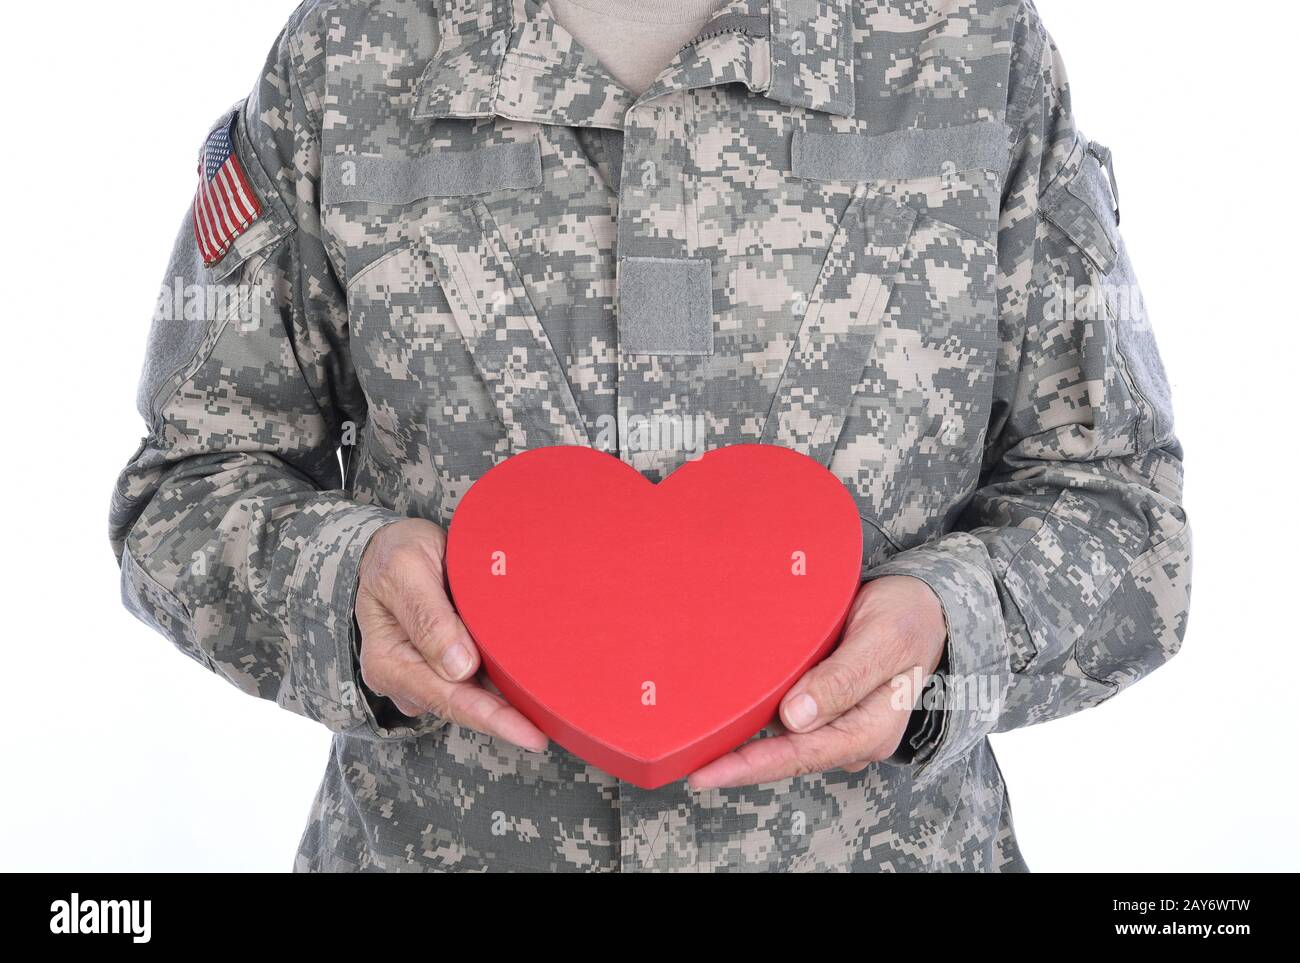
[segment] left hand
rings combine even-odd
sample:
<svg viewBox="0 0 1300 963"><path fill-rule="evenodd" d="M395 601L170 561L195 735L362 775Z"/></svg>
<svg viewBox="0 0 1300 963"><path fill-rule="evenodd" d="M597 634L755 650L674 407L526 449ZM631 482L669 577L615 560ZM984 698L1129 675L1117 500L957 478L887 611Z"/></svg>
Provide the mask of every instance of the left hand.
<svg viewBox="0 0 1300 963"><path fill-rule="evenodd" d="M874 762L889 758L897 749L906 730L918 692L915 682L933 674L942 659L947 633L941 603L928 586L918 579L895 575L865 584L854 601L839 648L798 682L782 701L780 717L787 734L753 741L690 775L690 787L697 790L764 784L806 774L838 769L859 772Z"/></svg>

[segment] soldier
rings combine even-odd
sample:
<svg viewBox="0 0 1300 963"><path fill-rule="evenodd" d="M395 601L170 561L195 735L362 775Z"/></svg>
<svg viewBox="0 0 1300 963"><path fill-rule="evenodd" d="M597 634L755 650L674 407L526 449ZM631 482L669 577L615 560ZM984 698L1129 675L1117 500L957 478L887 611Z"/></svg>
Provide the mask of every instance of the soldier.
<svg viewBox="0 0 1300 963"><path fill-rule="evenodd" d="M508 0L309 0L292 16L250 98L218 121L203 145L197 194L174 254L167 284L237 286L251 305L156 322L138 399L149 434L117 483L111 521L127 607L193 658L239 687L329 726L335 747L296 861L301 870L923 870L1023 869L989 734L1095 707L1173 656L1186 629L1191 554L1168 388L1122 241L1112 155L1076 129L1062 63L1030 0L661 0L657 3ZM703 425L702 448L757 441L794 448L829 466L858 500L864 543L863 586L840 647L784 698L780 726L678 784L650 792L621 783L561 750L476 678L480 656L443 591L443 530L470 484L510 454L556 444L597 446L659 481L693 454L633 425L669 421ZM937 698L914 707L889 702L890 680L920 670Z"/></svg>

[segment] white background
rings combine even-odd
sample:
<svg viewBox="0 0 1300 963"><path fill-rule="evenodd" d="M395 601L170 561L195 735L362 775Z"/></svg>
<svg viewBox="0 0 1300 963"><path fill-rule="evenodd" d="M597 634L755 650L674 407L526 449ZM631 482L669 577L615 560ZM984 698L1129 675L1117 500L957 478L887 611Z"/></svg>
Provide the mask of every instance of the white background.
<svg viewBox="0 0 1300 963"><path fill-rule="evenodd" d="M107 504L115 477L144 433L132 402L148 324L174 235L194 189L194 154L211 121L252 87L292 0L225 0L220 10L190 2L8 4L1 162L6 365L0 384L8 426L2 480L8 542L0 566L5 603L4 724L0 729L0 868L43 870L286 870L329 751L325 730L238 692L206 673L124 612L106 536ZM1082 128L1115 151L1126 233L1170 371L1188 468L1187 499L1197 537L1192 631L1175 661L1110 704L1067 720L996 738L1023 849L1037 870L1299 870L1297 740L1295 452L1300 400L1294 67L1300 15L1289 0L1253 3L1246 17L1209 1L1039 0L1038 7L1066 56Z"/></svg>

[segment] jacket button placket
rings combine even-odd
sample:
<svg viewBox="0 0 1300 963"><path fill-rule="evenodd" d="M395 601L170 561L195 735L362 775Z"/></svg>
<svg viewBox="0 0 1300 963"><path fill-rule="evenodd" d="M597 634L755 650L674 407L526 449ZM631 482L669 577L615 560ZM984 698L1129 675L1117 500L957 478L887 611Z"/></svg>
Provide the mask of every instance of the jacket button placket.
<svg viewBox="0 0 1300 963"><path fill-rule="evenodd" d="M627 275L628 258L661 260L669 268L690 256L683 172L687 155L682 93L635 105L626 115L618 226L618 261L620 284ZM623 871L695 869L698 861L694 800L684 781L655 790L645 790L620 781L621 863ZM625 342L630 336L639 343L646 333L630 328L631 318L643 319L643 312L629 310L626 316L620 289L618 414L619 448L622 461L658 480L678 462L656 442L655 416L672 408L673 381L659 376L659 359L651 354L633 353Z"/></svg>

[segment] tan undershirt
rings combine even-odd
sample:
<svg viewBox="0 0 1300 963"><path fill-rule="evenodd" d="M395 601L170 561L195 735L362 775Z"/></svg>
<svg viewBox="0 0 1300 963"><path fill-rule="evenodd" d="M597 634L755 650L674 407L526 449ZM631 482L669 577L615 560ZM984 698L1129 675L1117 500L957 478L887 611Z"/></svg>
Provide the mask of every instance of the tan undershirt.
<svg viewBox="0 0 1300 963"><path fill-rule="evenodd" d="M694 38L724 0L569 0L550 0L550 7L555 20L598 59L614 78L635 95L643 93L674 58L679 50Z"/></svg>

